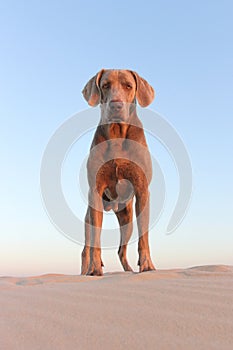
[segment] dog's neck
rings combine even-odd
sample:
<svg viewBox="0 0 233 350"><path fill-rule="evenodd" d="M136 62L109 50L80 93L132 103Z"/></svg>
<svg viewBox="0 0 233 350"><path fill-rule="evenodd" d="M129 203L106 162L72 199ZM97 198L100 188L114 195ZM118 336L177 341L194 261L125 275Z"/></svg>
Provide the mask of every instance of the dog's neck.
<svg viewBox="0 0 233 350"><path fill-rule="evenodd" d="M101 127L103 135L107 140L110 139L126 139L131 126L136 126L142 128L142 125L137 115L136 110L134 110L134 111L130 116L127 121L128 122L112 123L104 123L102 117L99 126Z"/></svg>
<svg viewBox="0 0 233 350"><path fill-rule="evenodd" d="M129 126L129 124L123 123L110 123L112 124L108 124L106 129L108 137L108 139L124 139L126 138Z"/></svg>
<svg viewBox="0 0 233 350"><path fill-rule="evenodd" d="M107 149L108 155L113 157L111 158L115 158L121 155L126 148L127 143L125 143L126 138L127 139L137 140L138 136L138 128L142 129L142 124L139 119L135 110L130 116L126 122L116 123L104 123L102 117L99 124L98 129L97 138L95 138L94 145L107 140L108 145Z"/></svg>

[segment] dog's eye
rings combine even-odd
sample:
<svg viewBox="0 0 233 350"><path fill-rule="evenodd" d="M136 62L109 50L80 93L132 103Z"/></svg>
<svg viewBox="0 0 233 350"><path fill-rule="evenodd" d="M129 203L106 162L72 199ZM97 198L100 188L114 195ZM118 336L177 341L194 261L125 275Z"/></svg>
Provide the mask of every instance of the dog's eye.
<svg viewBox="0 0 233 350"><path fill-rule="evenodd" d="M102 85L102 89L108 89L110 87L110 83L106 83Z"/></svg>
<svg viewBox="0 0 233 350"><path fill-rule="evenodd" d="M132 85L129 83L125 83L126 90L127 89L132 89Z"/></svg>

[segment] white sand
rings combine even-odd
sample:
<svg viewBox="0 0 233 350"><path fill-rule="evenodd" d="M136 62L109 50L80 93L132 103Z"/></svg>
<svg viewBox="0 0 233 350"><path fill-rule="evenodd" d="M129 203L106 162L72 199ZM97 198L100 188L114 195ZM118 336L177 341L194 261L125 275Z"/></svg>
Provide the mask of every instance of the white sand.
<svg viewBox="0 0 233 350"><path fill-rule="evenodd" d="M24 350L95 349L153 349L162 350L185 349L206 350L215 349L220 350L233 349L233 267L219 265L199 267L182 270L162 270L140 274L126 273L109 273L102 277L51 275L25 278L5 277L0 278L0 349Z"/></svg>

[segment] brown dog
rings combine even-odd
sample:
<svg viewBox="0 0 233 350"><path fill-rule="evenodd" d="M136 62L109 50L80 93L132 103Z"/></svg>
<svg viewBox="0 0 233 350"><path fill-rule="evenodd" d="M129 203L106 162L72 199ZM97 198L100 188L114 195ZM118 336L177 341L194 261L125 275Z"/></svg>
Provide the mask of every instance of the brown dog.
<svg viewBox="0 0 233 350"><path fill-rule="evenodd" d="M138 251L139 255L138 264L141 272L155 269L151 260L148 241L149 209L149 192L148 188L152 173L151 161L142 125L136 113L136 99L141 107L147 107L154 99L154 90L148 83L135 72L127 70L107 70L103 69L90 80L83 89L83 94L89 105L94 106L100 104L101 112L101 118L93 140L87 164L89 188L89 204L85 220L85 246L82 253L82 274L93 275L103 275L102 268L100 237L103 214L103 209L107 211L112 209L116 215L120 226L121 238L118 254L122 265L125 271L132 271L126 256L127 245L132 233L133 205L133 196L137 197L135 205L139 237Z"/></svg>

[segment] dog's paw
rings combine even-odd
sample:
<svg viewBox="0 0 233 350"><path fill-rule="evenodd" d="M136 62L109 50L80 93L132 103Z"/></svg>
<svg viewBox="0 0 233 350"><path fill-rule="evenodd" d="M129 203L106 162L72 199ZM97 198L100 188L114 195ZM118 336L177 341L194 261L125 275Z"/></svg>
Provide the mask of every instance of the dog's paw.
<svg viewBox="0 0 233 350"><path fill-rule="evenodd" d="M133 272L132 268L131 267L128 263L126 259L125 261L121 261L124 271L128 271Z"/></svg>
<svg viewBox="0 0 233 350"><path fill-rule="evenodd" d="M101 262L98 264L91 262L93 263L90 263L88 270L86 274L86 275L93 276L102 276L103 274L102 266Z"/></svg>
<svg viewBox="0 0 233 350"><path fill-rule="evenodd" d="M97 268L93 269L89 269L86 275L93 276L101 276L103 275L103 271L102 268Z"/></svg>
<svg viewBox="0 0 233 350"><path fill-rule="evenodd" d="M82 275L86 275L88 271L88 265L83 265L82 263L81 274Z"/></svg>
<svg viewBox="0 0 233 350"><path fill-rule="evenodd" d="M139 267L139 271L140 273L143 272L149 271L156 270L151 260L150 256L149 256L146 254L145 254L141 256L140 255L138 263Z"/></svg>

